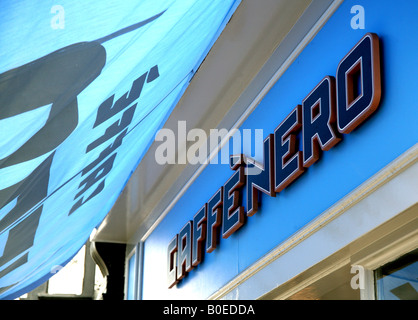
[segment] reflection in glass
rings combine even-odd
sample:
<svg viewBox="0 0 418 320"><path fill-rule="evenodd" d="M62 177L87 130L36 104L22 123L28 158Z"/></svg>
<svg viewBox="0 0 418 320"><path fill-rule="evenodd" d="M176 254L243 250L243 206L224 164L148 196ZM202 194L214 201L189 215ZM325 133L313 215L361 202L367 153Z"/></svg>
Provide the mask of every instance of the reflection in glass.
<svg viewBox="0 0 418 320"><path fill-rule="evenodd" d="M390 263L383 266L375 271L376 286L377 300L418 300L418 249L415 250Z"/></svg>

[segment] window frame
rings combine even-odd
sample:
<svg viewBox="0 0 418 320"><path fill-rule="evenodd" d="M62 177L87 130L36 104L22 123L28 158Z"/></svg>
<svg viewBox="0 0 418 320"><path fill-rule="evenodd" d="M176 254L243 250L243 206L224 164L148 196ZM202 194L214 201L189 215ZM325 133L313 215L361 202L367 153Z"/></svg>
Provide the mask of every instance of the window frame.
<svg viewBox="0 0 418 320"><path fill-rule="evenodd" d="M131 250L125 259L125 282L124 299L127 300L137 300L138 298L138 255L139 251L138 248L138 244L136 244ZM131 298L129 297L130 285L134 286L133 287L132 289L133 291L133 297ZM130 272L130 263L132 257L133 259L133 273ZM133 275L133 278L132 283L130 280L130 275Z"/></svg>

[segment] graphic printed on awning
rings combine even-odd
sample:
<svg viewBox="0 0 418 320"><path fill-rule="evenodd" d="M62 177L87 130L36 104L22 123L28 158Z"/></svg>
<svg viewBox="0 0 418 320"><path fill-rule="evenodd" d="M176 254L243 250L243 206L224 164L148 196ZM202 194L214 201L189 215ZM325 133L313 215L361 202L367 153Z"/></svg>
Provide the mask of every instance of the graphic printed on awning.
<svg viewBox="0 0 418 320"><path fill-rule="evenodd" d="M5 5L0 14L0 283L0 299L12 299L46 281L57 267L68 262L87 240L92 230L99 225L111 208L153 139L156 131L163 125L202 60L239 3L233 0L149 1L124 1L117 4L63 2L55 15L51 7L36 3L15 2ZM62 19L62 28L56 27L57 19Z"/></svg>

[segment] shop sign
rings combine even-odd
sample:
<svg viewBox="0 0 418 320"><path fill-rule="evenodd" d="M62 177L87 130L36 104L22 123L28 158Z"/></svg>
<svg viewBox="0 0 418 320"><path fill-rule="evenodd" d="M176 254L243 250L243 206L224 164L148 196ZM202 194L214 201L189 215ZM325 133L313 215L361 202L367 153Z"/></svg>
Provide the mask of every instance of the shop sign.
<svg viewBox="0 0 418 320"><path fill-rule="evenodd" d="M288 115L264 141L264 163L261 164L241 154L230 156L230 166L234 173L197 212L170 241L167 252L167 272L168 288L173 287L193 269L201 263L205 252L209 253L216 249L218 238L226 239L245 224L245 216L251 217L259 210L258 198L263 193L273 198L299 177L312 165L319 160L321 152L329 150L341 141L343 135L351 132L375 112L379 104L381 95L381 80L379 39L376 34L367 33L347 54L340 62L336 71L336 76L325 76L312 90ZM243 204L242 192L246 192L246 210ZM302 141L302 145L299 149L298 136ZM246 174L250 168L252 174ZM254 175L254 169L259 173Z"/></svg>

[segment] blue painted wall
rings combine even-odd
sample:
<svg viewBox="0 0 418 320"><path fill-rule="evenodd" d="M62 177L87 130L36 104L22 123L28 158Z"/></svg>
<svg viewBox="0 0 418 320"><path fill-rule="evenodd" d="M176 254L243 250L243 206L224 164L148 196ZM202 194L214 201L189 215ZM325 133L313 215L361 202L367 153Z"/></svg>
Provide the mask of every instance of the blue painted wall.
<svg viewBox="0 0 418 320"><path fill-rule="evenodd" d="M264 136L273 132L277 126L309 93L326 75L335 76L338 63L367 32L374 32L380 37L382 68L382 96L379 108L372 116L329 151L323 153L321 159L313 165L291 185L274 198L261 194L262 202L259 210L254 216L247 218L245 225L230 237L221 240L217 249L209 254L205 254L203 262L189 273L176 287L167 290L166 279L166 250L171 239L198 210L228 179L233 173L227 165L209 165L145 242L143 299L204 299L219 289L260 258L289 237L404 152L418 141L418 96L417 83L418 65L416 61L418 21L418 1L362 1L358 0L344 2L312 41L270 91L256 109L245 122L241 129L264 129ZM353 16L350 12L351 6L361 4L365 10L365 29L352 29L349 22Z"/></svg>

